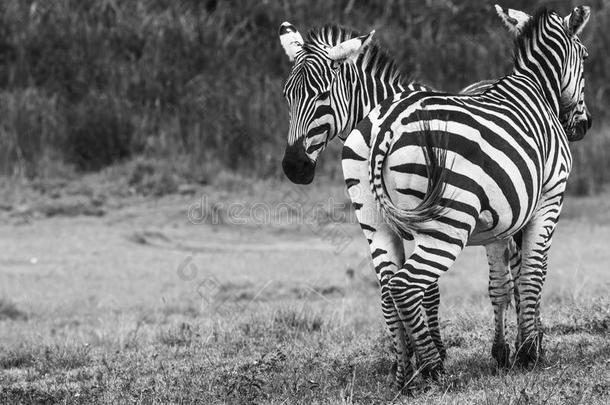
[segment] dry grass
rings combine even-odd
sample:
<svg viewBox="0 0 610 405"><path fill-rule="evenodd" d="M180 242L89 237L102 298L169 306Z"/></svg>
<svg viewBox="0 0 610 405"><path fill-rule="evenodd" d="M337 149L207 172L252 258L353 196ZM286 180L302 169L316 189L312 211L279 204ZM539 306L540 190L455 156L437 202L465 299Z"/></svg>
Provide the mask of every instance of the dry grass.
<svg viewBox="0 0 610 405"><path fill-rule="evenodd" d="M85 216L40 218L0 226L1 305L0 332L0 403L222 403L323 404L416 403L547 404L608 403L610 388L610 309L607 241L610 236L607 196L568 200L552 253L543 306L548 360L533 370L497 370L491 358L492 314L486 293L485 257L481 249L468 248L453 270L442 278L442 332L448 347L447 374L436 384L418 380L412 393L400 395L390 388L392 359L380 312L378 292L365 260L367 247L356 225L321 221L313 225L291 226L281 223L271 225L191 224L185 216L189 206L199 201L198 195L131 200L128 207L108 209L104 217ZM200 189L215 202L279 201L289 190L285 185L262 183L244 192L219 191L214 187ZM326 228L343 228L352 241L338 253L322 239ZM313 188L309 206L331 194L340 200L343 188ZM516 329L511 316L510 330Z"/></svg>

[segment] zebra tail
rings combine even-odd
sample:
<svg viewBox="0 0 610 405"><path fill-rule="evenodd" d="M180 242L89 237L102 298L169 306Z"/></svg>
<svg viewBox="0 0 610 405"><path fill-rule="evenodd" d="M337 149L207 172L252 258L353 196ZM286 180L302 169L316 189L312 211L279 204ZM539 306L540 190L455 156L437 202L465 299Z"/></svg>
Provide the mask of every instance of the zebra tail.
<svg viewBox="0 0 610 405"><path fill-rule="evenodd" d="M442 206L441 202L446 186L445 180L449 170L445 170L447 158L447 147L433 148L432 143L432 134L430 130L428 120L422 120L422 129L418 134L421 138L421 143L425 158L428 181L427 191L421 203L412 209L406 209L396 206L389 197L383 179L383 166L389 151L393 135L389 132L383 135L383 139L378 143L379 147L374 160L372 158L369 174L374 196L383 219L386 224L395 232L402 235L409 234L421 230L424 223L437 219L446 213L446 207Z"/></svg>

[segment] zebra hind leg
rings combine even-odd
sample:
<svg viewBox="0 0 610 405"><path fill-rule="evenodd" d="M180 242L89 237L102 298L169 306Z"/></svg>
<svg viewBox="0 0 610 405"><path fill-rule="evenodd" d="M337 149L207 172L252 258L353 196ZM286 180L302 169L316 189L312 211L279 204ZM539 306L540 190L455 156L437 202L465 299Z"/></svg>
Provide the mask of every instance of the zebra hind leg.
<svg viewBox="0 0 610 405"><path fill-rule="evenodd" d="M425 377L437 378L443 371L443 366L440 354L430 332L423 309L423 299L427 290L437 283L438 277L452 265L462 249L463 243L459 244L449 243L440 240L416 237L416 246L413 252L402 268L391 279L389 283L391 294L401 319L405 324L405 330L411 333L415 346L421 374Z"/></svg>
<svg viewBox="0 0 610 405"><path fill-rule="evenodd" d="M398 389L402 389L414 374L411 359L414 353L413 342L409 340L410 334L406 333L404 326L399 317L389 287L389 281L398 269L398 264L404 262L404 249L401 238L381 223L377 223L372 217L366 215L369 208L376 209L375 205L369 204L364 201L356 213L368 242L375 272L381 287L381 305L385 323L393 344L395 357L394 370L395 381Z"/></svg>
<svg viewBox="0 0 610 405"><path fill-rule="evenodd" d="M378 228L374 231L371 225L365 226L376 275L379 281L381 288L382 313L390 336L392 340L395 354L394 373L397 389L402 389L405 384L412 376L414 372L411 362L414 353L413 342L409 340L409 334L405 332L403 323L401 322L395 307L388 284L390 279L398 269L397 263L404 262L404 250L401 239L382 224L376 224Z"/></svg>
<svg viewBox="0 0 610 405"><path fill-rule="evenodd" d="M434 282L425 292L423 300L423 305L426 312L428 326L430 330L431 337L439 353L442 362L444 363L446 356L446 351L440 332L439 310L440 302L440 292L438 282Z"/></svg>

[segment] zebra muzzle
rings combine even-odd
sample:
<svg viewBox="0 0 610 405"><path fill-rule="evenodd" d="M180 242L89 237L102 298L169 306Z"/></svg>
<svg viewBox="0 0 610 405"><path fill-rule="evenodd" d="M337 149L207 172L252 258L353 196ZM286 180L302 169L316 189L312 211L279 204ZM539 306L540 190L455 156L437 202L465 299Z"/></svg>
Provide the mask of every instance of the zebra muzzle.
<svg viewBox="0 0 610 405"><path fill-rule="evenodd" d="M587 132L590 128L592 124L592 120L591 116L587 113L587 119L578 122L575 126L571 133L571 136L567 137L569 141L579 141L583 139Z"/></svg>
<svg viewBox="0 0 610 405"><path fill-rule="evenodd" d="M283 171L290 181L296 184L309 184L312 182L315 175L315 171L316 163L309 158L305 152L302 142L297 142L293 145L287 145L282 162Z"/></svg>

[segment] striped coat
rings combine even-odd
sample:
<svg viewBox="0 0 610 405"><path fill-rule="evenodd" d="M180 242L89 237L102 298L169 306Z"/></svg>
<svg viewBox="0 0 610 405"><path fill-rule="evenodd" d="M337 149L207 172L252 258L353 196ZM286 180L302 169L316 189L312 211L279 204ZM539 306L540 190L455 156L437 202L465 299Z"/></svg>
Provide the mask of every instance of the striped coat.
<svg viewBox="0 0 610 405"><path fill-rule="evenodd" d="M394 320L394 324L402 324L415 344L419 361L425 372L436 373L442 369L441 358L423 317L422 297L427 289L449 268L466 245L487 245L489 252L503 252L510 237L522 231L522 262L517 289L519 294L519 359L525 363L535 360L540 352L539 298L546 273L547 254L561 209L565 187L572 163L568 142L583 137L591 121L584 102L583 62L587 52L576 36L588 20L589 8L579 7L565 19L542 9L524 28L517 43L514 72L494 84L484 92L471 96L427 92L403 93L383 102L368 115L347 138L343 152L344 175L358 217L367 239L374 240L380 230L388 229L414 238L415 249L399 271L386 273L385 290L391 296L398 315ZM400 384L414 372L406 360L397 371L397 379ZM372 254L385 249L382 241L371 247ZM507 266L509 261L500 255L493 255ZM377 214L378 207L383 214L382 221Z"/></svg>

